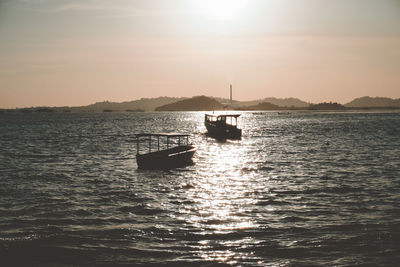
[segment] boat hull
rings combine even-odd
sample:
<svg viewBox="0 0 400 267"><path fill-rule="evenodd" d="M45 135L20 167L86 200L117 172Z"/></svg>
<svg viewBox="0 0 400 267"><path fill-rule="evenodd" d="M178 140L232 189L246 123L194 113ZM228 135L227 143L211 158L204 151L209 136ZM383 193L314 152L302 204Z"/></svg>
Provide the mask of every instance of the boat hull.
<svg viewBox="0 0 400 267"><path fill-rule="evenodd" d="M137 164L139 169L168 169L185 166L193 164L192 157L196 151L196 147L189 145L180 146L165 150L153 152L145 154L139 154L136 156Z"/></svg>
<svg viewBox="0 0 400 267"><path fill-rule="evenodd" d="M237 127L227 124L223 125L216 123L206 121L205 123L208 133L209 136L220 139L241 139L242 134L242 130L237 128Z"/></svg>

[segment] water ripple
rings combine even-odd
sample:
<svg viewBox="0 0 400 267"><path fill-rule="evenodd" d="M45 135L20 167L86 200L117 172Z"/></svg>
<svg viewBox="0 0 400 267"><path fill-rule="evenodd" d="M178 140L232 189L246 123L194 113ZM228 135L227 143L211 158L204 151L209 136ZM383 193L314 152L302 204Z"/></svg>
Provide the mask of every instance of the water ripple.
<svg viewBox="0 0 400 267"><path fill-rule="evenodd" d="M239 141L218 142L204 134L203 112L171 112L171 113L35 114L1 113L0 119L0 259L10 265L34 265L93 266L137 264L164 265L241 265L245 266L330 265L396 265L400 258L397 253L400 240L399 210L396 205L400 200L400 161L400 118L399 113L338 113L294 112L283 117L274 112L243 112L239 125L243 128L243 138ZM156 171L136 170L134 133L149 132L189 132L198 148L194 158L194 165L174 170Z"/></svg>

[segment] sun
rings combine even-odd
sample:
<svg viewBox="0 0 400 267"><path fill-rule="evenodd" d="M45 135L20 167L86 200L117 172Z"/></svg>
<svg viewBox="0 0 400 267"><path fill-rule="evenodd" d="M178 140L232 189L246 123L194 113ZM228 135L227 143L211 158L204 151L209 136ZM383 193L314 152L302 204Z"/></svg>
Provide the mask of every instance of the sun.
<svg viewBox="0 0 400 267"><path fill-rule="evenodd" d="M196 0L195 3L199 13L211 19L220 20L232 20L238 17L242 12L246 5L246 0Z"/></svg>

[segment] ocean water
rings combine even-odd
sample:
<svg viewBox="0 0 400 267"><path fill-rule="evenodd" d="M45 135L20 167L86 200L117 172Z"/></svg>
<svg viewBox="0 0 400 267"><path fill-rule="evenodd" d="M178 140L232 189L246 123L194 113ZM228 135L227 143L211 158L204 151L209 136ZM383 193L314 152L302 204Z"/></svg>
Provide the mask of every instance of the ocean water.
<svg viewBox="0 0 400 267"><path fill-rule="evenodd" d="M207 266L212 265L255 266L346 265L395 266L400 262L400 112L361 113L295 112L284 115L273 112L243 112L240 118L240 126L243 130L243 140L220 142L206 136L202 112L171 112L167 113L110 113L94 114L54 113L0 113L0 266L80 266L151 265ZM172 170L138 170L135 159L136 149L134 134L142 132L171 132L192 133L191 141L199 148L194 157L194 165Z"/></svg>

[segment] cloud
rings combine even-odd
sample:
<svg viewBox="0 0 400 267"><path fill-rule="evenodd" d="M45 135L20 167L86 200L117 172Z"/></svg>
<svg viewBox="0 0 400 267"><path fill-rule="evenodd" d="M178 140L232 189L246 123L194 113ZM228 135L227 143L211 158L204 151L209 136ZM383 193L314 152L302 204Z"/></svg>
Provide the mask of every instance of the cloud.
<svg viewBox="0 0 400 267"><path fill-rule="evenodd" d="M67 3L60 3L51 7L49 7L46 11L50 13L57 13L79 11L94 11L92 12L101 11L111 13L113 13L112 16L119 17L130 17L165 16L177 16L185 14L183 10L167 8L163 7L153 8L158 5L147 6L142 4L144 2L124 1L75 1L77 2L71 1Z"/></svg>
<svg viewBox="0 0 400 267"><path fill-rule="evenodd" d="M57 13L80 12L101 12L108 13L109 16L116 17L150 17L173 16L178 16L183 15L188 11L180 8L176 5L174 5L180 1L172 1L167 6L166 2L155 0L138 1L118 0L109 1L105 0L23 0L0 0L0 7L4 6L0 11L10 9L27 9L35 12L52 13L57 14Z"/></svg>
<svg viewBox="0 0 400 267"><path fill-rule="evenodd" d="M46 10L51 13L56 13L72 11L92 11L103 10L107 11L116 10L120 11L124 9L121 7L112 6L108 5L92 3L88 3L76 2L77 3L73 3L61 4L50 8Z"/></svg>

